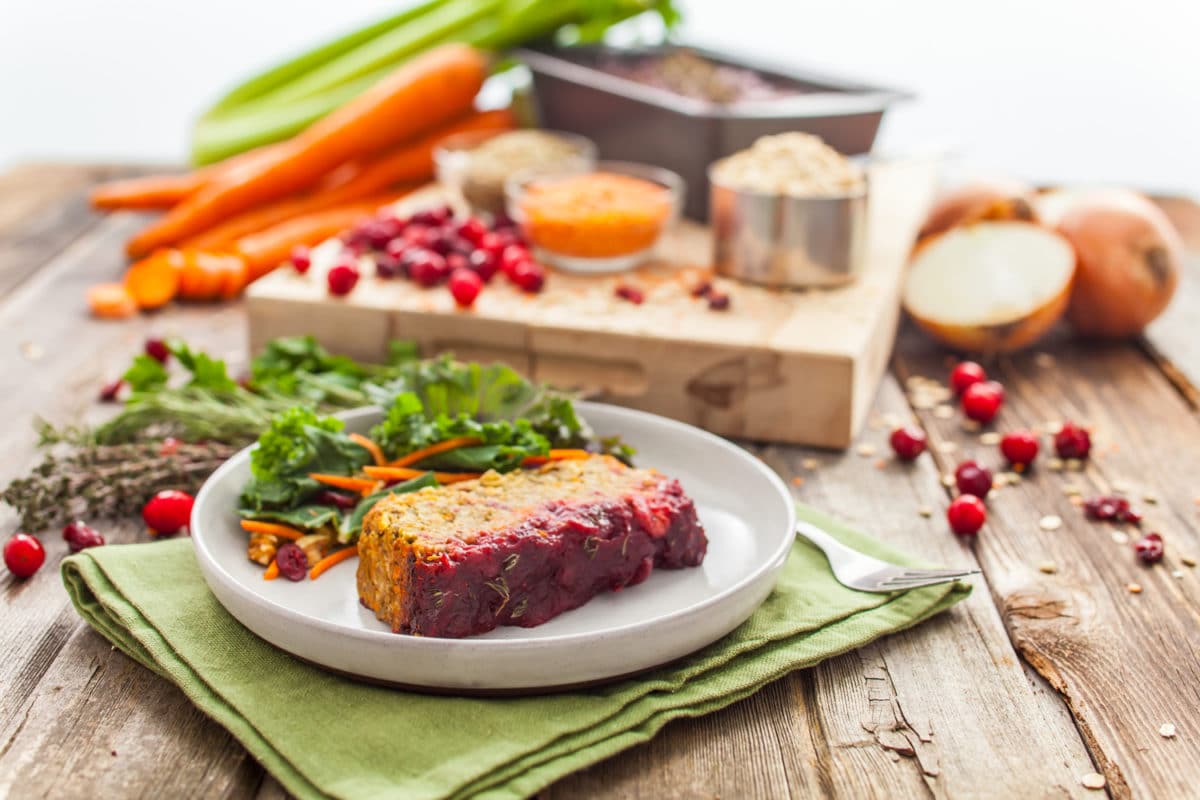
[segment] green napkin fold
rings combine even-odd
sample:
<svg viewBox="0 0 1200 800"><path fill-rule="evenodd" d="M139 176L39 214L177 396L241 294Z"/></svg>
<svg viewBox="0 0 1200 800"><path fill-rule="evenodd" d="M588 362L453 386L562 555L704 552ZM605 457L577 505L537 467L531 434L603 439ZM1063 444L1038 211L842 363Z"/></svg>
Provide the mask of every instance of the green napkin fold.
<svg viewBox="0 0 1200 800"><path fill-rule="evenodd" d="M219 605L200 575L189 539L89 549L63 560L63 580L81 616L123 652L179 686L196 705L230 731L289 791L302 798L515 798L528 796L562 777L651 738L669 720L709 713L749 696L770 681L926 619L967 596L971 587L952 583L893 595L859 593L836 583L821 552L802 540L796 542L774 593L749 620L725 638L673 665L604 687L545 696L496 699L433 696L376 687L332 675L289 656L248 632ZM813 510L801 506L799 514L857 549L897 563L917 563Z"/></svg>

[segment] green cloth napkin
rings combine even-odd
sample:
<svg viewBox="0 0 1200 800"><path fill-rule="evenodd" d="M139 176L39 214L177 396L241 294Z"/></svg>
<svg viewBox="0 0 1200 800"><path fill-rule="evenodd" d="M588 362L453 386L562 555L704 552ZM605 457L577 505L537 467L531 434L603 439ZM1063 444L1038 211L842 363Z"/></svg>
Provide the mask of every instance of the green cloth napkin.
<svg viewBox="0 0 1200 800"><path fill-rule="evenodd" d="M564 776L649 739L669 720L709 713L749 696L770 681L924 620L967 596L970 587L951 583L890 596L852 591L836 583L821 552L797 540L774 593L747 622L718 642L673 665L604 687L545 696L493 699L425 695L362 684L326 672L295 659L256 637L230 616L207 589L187 538L160 542L89 549L63 560L62 577L80 615L126 654L178 685L196 705L230 731L289 791L302 798L514 798L528 796ZM815 511L801 507L800 516L828 530L853 547L900 564L915 562Z"/></svg>

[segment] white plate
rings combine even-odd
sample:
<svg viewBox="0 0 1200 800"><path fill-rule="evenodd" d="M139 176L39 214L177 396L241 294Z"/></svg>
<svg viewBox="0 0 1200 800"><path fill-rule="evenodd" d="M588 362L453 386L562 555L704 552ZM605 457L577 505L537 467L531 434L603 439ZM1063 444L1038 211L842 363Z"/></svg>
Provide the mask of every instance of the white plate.
<svg viewBox="0 0 1200 800"><path fill-rule="evenodd" d="M239 492L249 476L248 451L239 452L211 476L197 496L190 527L200 567L215 597L247 628L283 650L321 666L367 680L428 689L461 692L524 692L552 690L613 679L673 661L717 640L749 617L771 592L793 541L794 508L788 490L774 472L741 448L694 427L643 412L593 403L578 403L580 412L600 435L619 434L637 449L637 465L655 468L678 479L695 502L710 543L702 566L677 570L654 570L645 582L617 593L606 593L535 628L504 627L466 640L396 635L358 602L353 564L337 566L315 581L262 580L263 569L246 558L247 534L240 529L235 511ZM361 409L344 414L348 430L365 431L380 418L378 409Z"/></svg>

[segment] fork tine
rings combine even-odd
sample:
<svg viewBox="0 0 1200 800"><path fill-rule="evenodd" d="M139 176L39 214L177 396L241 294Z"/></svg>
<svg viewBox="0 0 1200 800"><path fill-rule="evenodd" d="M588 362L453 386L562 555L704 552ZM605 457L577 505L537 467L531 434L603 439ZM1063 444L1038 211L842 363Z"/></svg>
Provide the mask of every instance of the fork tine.
<svg viewBox="0 0 1200 800"><path fill-rule="evenodd" d="M893 579L900 580L922 580L926 579L974 574L978 574L979 570L975 569L961 568L956 569L948 568L949 569L909 570L898 575Z"/></svg>
<svg viewBox="0 0 1200 800"><path fill-rule="evenodd" d="M970 571L951 572L908 578L895 577L878 582L881 587L912 588L919 586L948 582L967 577L978 573L977 569Z"/></svg>

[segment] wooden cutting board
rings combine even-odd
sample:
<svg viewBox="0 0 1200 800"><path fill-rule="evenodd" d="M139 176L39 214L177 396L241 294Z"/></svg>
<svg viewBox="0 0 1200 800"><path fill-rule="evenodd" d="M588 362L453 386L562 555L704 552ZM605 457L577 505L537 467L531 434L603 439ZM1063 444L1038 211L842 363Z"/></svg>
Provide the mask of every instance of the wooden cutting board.
<svg viewBox="0 0 1200 800"><path fill-rule="evenodd" d="M485 289L470 312L458 310L446 289L424 290L409 282L366 278L344 299L330 297L319 266L303 277L283 268L252 285L247 295L252 353L273 336L312 334L331 351L381 361L390 339L416 340L423 356L449 351L466 360L507 362L536 380L584 391L596 398L669 416L726 436L845 448L861 425L890 354L897 324L902 267L933 190L935 168L929 162L905 162L872 167L866 270L854 285L832 290L776 291L715 278L716 287L731 294L731 309L717 313L690 295L690 288L709 276L710 238L706 228L684 223L662 247L665 260L625 275L583 276L551 272L544 292L532 297L508 287L501 276ZM615 297L614 288L622 282L642 287L647 299L639 306Z"/></svg>

